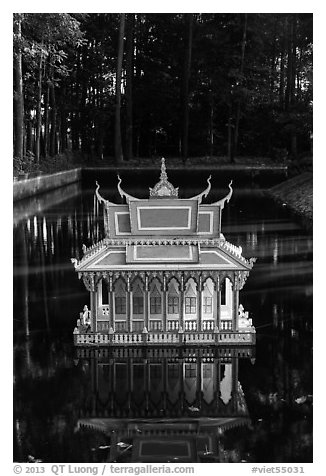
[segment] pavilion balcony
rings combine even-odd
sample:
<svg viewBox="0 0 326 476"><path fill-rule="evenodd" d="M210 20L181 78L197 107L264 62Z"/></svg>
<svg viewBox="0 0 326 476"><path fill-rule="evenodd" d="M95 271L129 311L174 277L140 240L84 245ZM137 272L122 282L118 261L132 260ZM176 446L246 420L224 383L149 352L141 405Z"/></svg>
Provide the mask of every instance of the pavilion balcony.
<svg viewBox="0 0 326 476"><path fill-rule="evenodd" d="M117 332L109 333L78 332L74 333L74 344L77 346L146 346L177 345L193 346L206 345L211 346L228 344L245 345L254 345L256 340L256 334L253 326L244 330L235 331L221 330L217 332L209 331L197 331L175 332L171 331L167 332L159 331L153 332L153 331L138 333Z"/></svg>

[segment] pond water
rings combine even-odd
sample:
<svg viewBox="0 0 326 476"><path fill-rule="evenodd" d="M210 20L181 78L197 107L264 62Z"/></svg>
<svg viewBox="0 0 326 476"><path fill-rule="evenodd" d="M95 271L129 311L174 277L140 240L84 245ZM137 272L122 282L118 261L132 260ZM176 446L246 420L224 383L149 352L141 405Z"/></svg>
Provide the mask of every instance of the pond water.
<svg viewBox="0 0 326 476"><path fill-rule="evenodd" d="M80 257L83 244L89 245L103 237L103 228L96 215L94 205L94 176L89 176L81 183L32 200L17 203L14 212L14 461L26 461L29 454L46 462L154 461L253 462L312 462L312 236L298 225L284 209L275 207L259 187L242 183L223 212L222 229L227 241L242 246L244 257L257 256L257 261L240 296L240 301L251 316L257 331L257 343L253 349L198 349L103 350L77 351L73 346L72 331L80 311L88 301L88 293L78 279L70 261L71 257ZM201 175L183 177L171 174L170 181L180 187L181 197L191 196L206 188ZM156 182L156 177L125 175L125 190L137 196L146 196L148 188ZM108 187L101 189L102 195L121 204L115 185L116 178L102 175L98 180ZM224 186L223 190L213 189L209 198L218 199L226 193L228 180L212 181Z"/></svg>

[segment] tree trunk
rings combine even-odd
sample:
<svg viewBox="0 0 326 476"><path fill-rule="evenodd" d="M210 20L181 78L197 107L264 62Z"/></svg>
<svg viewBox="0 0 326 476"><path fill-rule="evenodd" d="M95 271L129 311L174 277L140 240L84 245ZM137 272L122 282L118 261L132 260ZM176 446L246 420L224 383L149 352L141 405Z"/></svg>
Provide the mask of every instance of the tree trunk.
<svg viewBox="0 0 326 476"><path fill-rule="evenodd" d="M49 114L50 94L50 88L49 84L47 84L46 91L44 109L44 153L45 157L47 157L49 153L49 125L50 127L49 120Z"/></svg>
<svg viewBox="0 0 326 476"><path fill-rule="evenodd" d="M123 50L123 46L125 26L125 14L121 12L120 17L119 37L118 42L117 66L116 75L116 96L115 119L115 160L118 165L123 161L123 156L121 140L121 86L122 72Z"/></svg>
<svg viewBox="0 0 326 476"><path fill-rule="evenodd" d="M90 150L90 145L88 139L87 133L87 129L86 106L87 98L89 98L88 93L88 85L89 79L84 77L81 84L81 95L79 104L78 108L79 112L78 117L79 118L78 123L78 128L80 140L80 145L79 149L84 153L88 153ZM82 65L88 64L87 63L88 48L92 48L90 43L88 46L84 45L82 55Z"/></svg>
<svg viewBox="0 0 326 476"><path fill-rule="evenodd" d="M73 101L73 109L71 112L71 138L72 150L76 151L79 150L79 126L78 128L79 122L78 118L79 98L80 84L79 79L81 76L81 57L79 48L76 53L76 77L75 81L71 79L71 94Z"/></svg>
<svg viewBox="0 0 326 476"><path fill-rule="evenodd" d="M61 114L60 126L61 148L61 153L62 153L66 151L68 146L67 141L67 115L65 110L62 105Z"/></svg>
<svg viewBox="0 0 326 476"><path fill-rule="evenodd" d="M287 66L287 76L286 80L287 80L286 86L285 97L285 108L288 112L291 102L292 104L292 99L293 93L292 89L293 81L293 53L292 55L293 47L293 23L290 17L287 21L287 59L288 57Z"/></svg>
<svg viewBox="0 0 326 476"><path fill-rule="evenodd" d="M134 14L127 14L127 25L126 48L126 160L129 160L133 158L133 105L132 94L133 72L134 37L133 39L134 31Z"/></svg>
<svg viewBox="0 0 326 476"><path fill-rule="evenodd" d="M290 106L294 106L296 102L296 92L295 88L296 84L297 68L297 58L296 54L297 42L297 15L293 13L292 18L292 72L291 76L292 82L291 87ZM294 159L297 159L298 152L297 149L297 125L296 120L293 120L292 128L291 141L291 154Z"/></svg>
<svg viewBox="0 0 326 476"><path fill-rule="evenodd" d="M27 153L32 153L33 151L33 125L31 116L31 112L29 112L27 121L27 125L26 144L26 149Z"/></svg>
<svg viewBox="0 0 326 476"><path fill-rule="evenodd" d="M22 14L15 14L15 20L14 24L15 32L18 44L14 57L15 86L14 101L15 110L14 123L14 157L21 160L23 159L24 137L24 103L23 88L22 65L22 54L21 43L22 39L21 30Z"/></svg>
<svg viewBox="0 0 326 476"><path fill-rule="evenodd" d="M56 105L55 90L54 85L52 79L50 86L51 108L51 123L50 144L50 154L52 157L57 154L56 153L56 134L57 126L56 121L57 123L56 112Z"/></svg>
<svg viewBox="0 0 326 476"><path fill-rule="evenodd" d="M189 84L191 72L192 39L193 35L193 14L189 13L185 13L185 17L186 27L185 25L186 33L186 42L185 46L186 50L184 65L183 85L182 92L182 106L183 110L182 119L182 157L184 164L188 157L188 152L189 120Z"/></svg>
<svg viewBox="0 0 326 476"><path fill-rule="evenodd" d="M245 52L246 43L247 27L247 15L245 12L245 19L244 24L242 41L241 50L241 58L239 76L240 74L240 86L242 85L243 81L244 64ZM234 134L234 144L233 151L234 155L237 155L238 147L239 125L240 121L241 105L241 99L239 98L238 97L236 116Z"/></svg>
<svg viewBox="0 0 326 476"><path fill-rule="evenodd" d="M36 133L35 154L36 162L39 163L40 159L41 134L42 118L41 112L42 90L42 74L43 56L43 52L42 50L40 55L39 70L38 84L37 88L38 92L37 96L36 117Z"/></svg>

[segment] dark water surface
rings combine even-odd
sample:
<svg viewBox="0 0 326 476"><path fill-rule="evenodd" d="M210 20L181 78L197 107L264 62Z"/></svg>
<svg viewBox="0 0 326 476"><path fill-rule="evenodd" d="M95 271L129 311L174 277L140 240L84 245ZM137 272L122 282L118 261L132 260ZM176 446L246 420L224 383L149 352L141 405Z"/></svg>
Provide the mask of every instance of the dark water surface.
<svg viewBox="0 0 326 476"><path fill-rule="evenodd" d="M82 190L78 185L15 206L14 217L14 461L27 461L28 454L47 462L153 461L308 462L312 462L312 237L293 221L286 211L275 207L259 189L246 187L236 189L231 201L223 211L222 230L227 240L243 247L244 256L258 258L239 300L250 313L257 331L257 343L255 349L143 350L107 350L76 351L73 347L72 333L76 320L84 304L88 303L88 293L74 271L70 258L80 256L82 244L89 245L103 237L102 228L94 212L93 176ZM174 185L180 185L181 196L190 196L205 189L205 180L198 180L198 190L179 179ZM132 176L128 176L125 188L132 195L147 196L147 189L139 179L137 187L131 188ZM100 190L104 196L121 204L116 188ZM223 181L224 190L212 190L210 197L215 200L225 195L228 183ZM100 181L113 188L114 182L102 177ZM156 178L149 180L144 177L146 187L154 185Z"/></svg>

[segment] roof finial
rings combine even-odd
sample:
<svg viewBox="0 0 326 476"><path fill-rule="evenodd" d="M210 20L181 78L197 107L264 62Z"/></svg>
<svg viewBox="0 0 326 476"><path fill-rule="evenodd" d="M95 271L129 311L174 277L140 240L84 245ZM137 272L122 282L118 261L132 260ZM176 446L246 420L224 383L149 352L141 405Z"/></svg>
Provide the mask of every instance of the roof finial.
<svg viewBox="0 0 326 476"><path fill-rule="evenodd" d="M168 179L166 171L165 160L166 159L162 157L161 162L161 169L160 180L162 180L166 181Z"/></svg>
<svg viewBox="0 0 326 476"><path fill-rule="evenodd" d="M150 191L150 198L178 198L178 188L174 188L172 184L168 180L165 163L165 159L163 157L161 160L161 169L160 180L154 187L149 189Z"/></svg>

